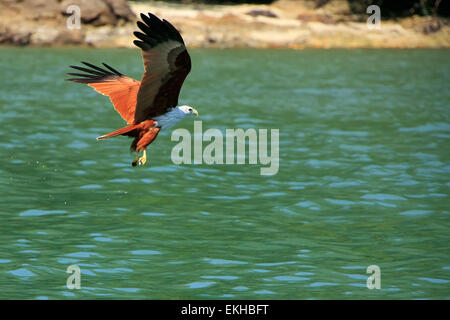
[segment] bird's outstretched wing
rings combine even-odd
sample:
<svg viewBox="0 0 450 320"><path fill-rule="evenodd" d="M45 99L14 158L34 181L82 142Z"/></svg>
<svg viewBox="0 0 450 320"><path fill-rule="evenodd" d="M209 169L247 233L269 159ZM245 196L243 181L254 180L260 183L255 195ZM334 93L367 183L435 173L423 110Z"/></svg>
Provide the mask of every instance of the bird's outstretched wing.
<svg viewBox="0 0 450 320"><path fill-rule="evenodd" d="M134 35L140 40L135 40L134 44L142 49L142 52L145 70L137 96L137 102L134 119L137 123L156 116L166 113L168 109L177 106L179 93L182 85L191 68L191 60L180 34L167 20L161 20L149 12L148 16L141 14L142 21L137 22L138 27L143 32L134 32Z"/></svg>
<svg viewBox="0 0 450 320"><path fill-rule="evenodd" d="M137 98L140 82L126 76L125 76L105 63L102 64L108 69L101 68L86 62L81 62L89 68L74 66L69 66L84 73L67 73L70 75L78 77L76 78L71 78L66 80L80 83L84 83L95 89L98 92L109 97L116 110L128 124L133 124Z"/></svg>

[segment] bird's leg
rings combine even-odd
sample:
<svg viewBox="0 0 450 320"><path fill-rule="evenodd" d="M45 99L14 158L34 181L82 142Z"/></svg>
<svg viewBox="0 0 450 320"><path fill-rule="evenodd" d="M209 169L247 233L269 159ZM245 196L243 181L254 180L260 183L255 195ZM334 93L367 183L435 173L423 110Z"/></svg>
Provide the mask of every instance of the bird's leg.
<svg viewBox="0 0 450 320"><path fill-rule="evenodd" d="M147 161L146 150L143 150L143 153L142 158L141 156L138 160L138 164L140 165L144 165L146 162Z"/></svg>
<svg viewBox="0 0 450 320"><path fill-rule="evenodd" d="M147 158L146 154L146 150L143 150L143 152L142 157L139 157L139 151L137 154L135 159L133 160L132 165L133 167L137 165L144 165L146 162Z"/></svg>

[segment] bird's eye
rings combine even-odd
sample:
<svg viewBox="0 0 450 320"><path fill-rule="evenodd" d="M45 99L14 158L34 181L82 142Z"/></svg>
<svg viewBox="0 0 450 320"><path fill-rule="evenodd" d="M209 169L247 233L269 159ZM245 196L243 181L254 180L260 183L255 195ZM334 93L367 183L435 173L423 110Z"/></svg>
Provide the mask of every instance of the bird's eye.
<svg viewBox="0 0 450 320"><path fill-rule="evenodd" d="M191 112L194 110L191 108L189 108L188 111Z"/></svg>

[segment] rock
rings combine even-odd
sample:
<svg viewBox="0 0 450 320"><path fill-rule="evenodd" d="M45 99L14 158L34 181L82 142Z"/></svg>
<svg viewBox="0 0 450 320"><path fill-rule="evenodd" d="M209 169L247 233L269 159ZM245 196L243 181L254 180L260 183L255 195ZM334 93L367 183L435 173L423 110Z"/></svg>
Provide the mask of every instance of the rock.
<svg viewBox="0 0 450 320"><path fill-rule="evenodd" d="M55 40L55 43L60 44L80 44L84 43L84 33L80 30L70 30L66 29L59 32L58 35Z"/></svg>
<svg viewBox="0 0 450 320"><path fill-rule="evenodd" d="M113 34L114 30L108 26L103 26L103 27L92 29L87 32L85 40L87 44L94 46L101 44L106 39L107 39L111 38L112 34Z"/></svg>
<svg viewBox="0 0 450 320"><path fill-rule="evenodd" d="M112 25L117 25L117 22L122 19L125 21L132 21L136 18L125 0L64 0L60 6L62 14L67 15L66 11L68 6L73 5L79 6L81 11L81 21L86 24L91 24L95 26Z"/></svg>
<svg viewBox="0 0 450 320"><path fill-rule="evenodd" d="M22 11L24 15L30 17L35 20L44 19L53 19L59 15L59 9L58 11L59 4L58 0L22 0L24 1L19 1L22 7Z"/></svg>
<svg viewBox="0 0 450 320"><path fill-rule="evenodd" d="M135 47L132 41L135 39L132 33L135 29L132 25L126 25L128 26L118 27L104 26L96 28L91 28L86 32L84 42L89 45L95 47L125 47L129 48L131 47Z"/></svg>
<svg viewBox="0 0 450 320"><path fill-rule="evenodd" d="M274 13L269 10L252 10L246 13L246 14L254 17L261 16L272 18L278 18L278 16Z"/></svg>
<svg viewBox="0 0 450 320"><path fill-rule="evenodd" d="M59 31L59 30L55 28L42 26L39 26L32 35L31 38L31 43L33 44L50 45L56 41L54 40L58 37Z"/></svg>
<svg viewBox="0 0 450 320"><path fill-rule="evenodd" d="M89 29L101 26L108 26L117 28L118 22L126 23L135 19L135 16L125 0L0 0L0 43L4 43L16 45L54 45L86 43L85 38ZM71 5L75 5L79 7L81 12L80 18L81 28L72 30L68 28L67 21L72 12L67 13L67 8ZM104 37L111 41L112 34L103 32ZM123 37L119 40L124 43Z"/></svg>
<svg viewBox="0 0 450 320"><path fill-rule="evenodd" d="M36 45L41 45L48 46L60 44L79 44L84 42L84 33L80 30L58 29L46 26L39 26L31 36L31 44Z"/></svg>
<svg viewBox="0 0 450 320"><path fill-rule="evenodd" d="M102 0L64 0L60 6L62 14L67 15L67 8L72 5L75 5L79 7L81 11L81 16L80 16L82 23L91 24L95 26L110 25L115 25L117 22L116 16L106 2Z"/></svg>
<svg viewBox="0 0 450 320"><path fill-rule="evenodd" d="M31 40L30 39L32 34L28 31L24 30L15 30L13 31L7 27L3 25L0 25L0 44L9 44L23 46L30 44Z"/></svg>
<svg viewBox="0 0 450 320"><path fill-rule="evenodd" d="M430 19L423 24L422 28L422 32L425 34L435 33L435 32L439 31L443 27L443 23L440 22L442 21L435 19Z"/></svg>
<svg viewBox="0 0 450 320"><path fill-rule="evenodd" d="M343 21L343 19L336 19L329 15L323 14L301 14L297 16L297 19L302 21L305 22L320 22L324 24L335 24Z"/></svg>
<svg viewBox="0 0 450 320"><path fill-rule="evenodd" d="M111 7L113 12L116 16L116 17L124 19L126 21L134 21L136 17L130 7L125 0L105 0L107 4Z"/></svg>

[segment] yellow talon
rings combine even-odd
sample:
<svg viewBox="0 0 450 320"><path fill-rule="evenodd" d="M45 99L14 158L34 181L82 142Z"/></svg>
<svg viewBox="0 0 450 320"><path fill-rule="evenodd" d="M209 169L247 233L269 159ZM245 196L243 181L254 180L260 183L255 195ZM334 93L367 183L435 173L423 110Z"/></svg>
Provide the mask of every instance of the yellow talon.
<svg viewBox="0 0 450 320"><path fill-rule="evenodd" d="M142 157L139 157L139 152L137 155L135 159L133 160L132 165L133 167L137 165L143 165L145 164L147 159L146 152L144 149Z"/></svg>
<svg viewBox="0 0 450 320"><path fill-rule="evenodd" d="M146 150L144 150L143 153L142 158L141 156L138 160L138 164L140 165L144 165L146 162L147 161Z"/></svg>

